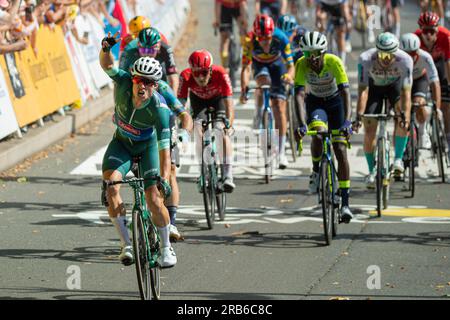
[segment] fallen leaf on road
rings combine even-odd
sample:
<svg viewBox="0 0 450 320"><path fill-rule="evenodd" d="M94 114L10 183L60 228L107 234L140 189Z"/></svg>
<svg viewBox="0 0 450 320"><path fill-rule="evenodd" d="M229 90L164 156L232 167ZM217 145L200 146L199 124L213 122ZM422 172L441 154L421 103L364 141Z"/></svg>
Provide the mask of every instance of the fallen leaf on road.
<svg viewBox="0 0 450 320"><path fill-rule="evenodd" d="M337 300L341 301L346 300L350 300L350 298L346 297L333 297L328 300Z"/></svg>
<svg viewBox="0 0 450 320"><path fill-rule="evenodd" d="M342 254L340 255L347 256L350 254L348 252L342 252Z"/></svg>
<svg viewBox="0 0 450 320"><path fill-rule="evenodd" d="M33 230L32 233L35 234L40 233L40 230Z"/></svg>
<svg viewBox="0 0 450 320"><path fill-rule="evenodd" d="M439 290L442 289L446 288L445 287L444 285L437 285L435 288Z"/></svg>
<svg viewBox="0 0 450 320"><path fill-rule="evenodd" d="M293 199L291 198L287 198L289 199L282 199L278 202L283 203L289 203L293 201Z"/></svg>
<svg viewBox="0 0 450 320"><path fill-rule="evenodd" d="M339 285L339 282L333 282L335 283L331 283L334 285Z"/></svg>
<svg viewBox="0 0 450 320"><path fill-rule="evenodd" d="M22 183L27 182L27 178L25 177L21 177L17 179L17 182Z"/></svg>
<svg viewBox="0 0 450 320"><path fill-rule="evenodd" d="M226 228L230 228L232 226L229 224L224 224L225 229Z"/></svg>

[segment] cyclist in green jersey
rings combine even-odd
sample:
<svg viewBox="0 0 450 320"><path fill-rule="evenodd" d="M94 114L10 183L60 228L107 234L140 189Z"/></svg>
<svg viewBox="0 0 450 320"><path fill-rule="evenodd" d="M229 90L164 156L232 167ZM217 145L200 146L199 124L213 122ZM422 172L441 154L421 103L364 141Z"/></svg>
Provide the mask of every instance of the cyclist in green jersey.
<svg viewBox="0 0 450 320"><path fill-rule="evenodd" d="M169 122L170 112L163 97L157 93L157 82L162 76L161 66L155 59L148 57L143 57L137 60L131 69L131 74L114 66L114 60L110 50L118 42L117 34L112 38L110 32L107 37L102 40L102 48L99 59L102 69L115 81L115 111L113 120L117 128L104 156L102 165L103 179L113 181L122 180L131 169L132 161L134 157L140 156L143 178L148 178L160 174L162 178L161 189L164 197L170 196L171 190L168 180L170 173L170 133ZM169 227L170 221L167 209L163 203L163 198L158 189L154 180L148 180L144 182L146 202L152 214L152 220L158 228L162 242L160 266L165 267L171 267L176 264L177 258L169 240ZM125 220L126 210L119 192L121 185L116 185L109 188L107 194L109 215L120 236L122 248L119 258L123 264L128 265L134 263L133 251ZM161 175L160 172L160 158L161 160Z"/></svg>
<svg viewBox="0 0 450 320"><path fill-rule="evenodd" d="M348 78L341 60L335 55L326 53L328 44L325 36L317 31L311 32L307 31L300 41L300 46L304 56L297 61L295 67L295 82L296 102L300 123L298 131L299 138L303 137L310 130L316 130L339 129L342 135L333 135L332 140L333 147L338 164L338 170L339 190L342 202L341 215L343 222L349 223L353 216L349 206L350 170L347 152L347 139L352 133L351 110L351 99ZM322 152L322 143L320 137L312 137L311 152L313 168L309 184L309 189L312 194L318 192L319 182L319 169Z"/></svg>

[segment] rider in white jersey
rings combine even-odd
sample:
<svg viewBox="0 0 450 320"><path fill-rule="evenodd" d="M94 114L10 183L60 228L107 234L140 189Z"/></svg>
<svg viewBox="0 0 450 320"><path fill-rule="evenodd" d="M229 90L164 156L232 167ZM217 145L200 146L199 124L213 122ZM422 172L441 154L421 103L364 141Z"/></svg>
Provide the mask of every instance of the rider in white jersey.
<svg viewBox="0 0 450 320"><path fill-rule="evenodd" d="M414 62L413 74L412 98L414 103L421 105L416 112L416 117L418 125L419 141L419 148L428 149L432 148L430 138L425 129L425 125L428 121L431 114L430 109L425 107L428 90L431 87L432 98L439 111L441 102L441 93L440 82L438 72L431 55L420 48L420 39L415 33L409 33L402 36L400 42L401 48L411 56Z"/></svg>
<svg viewBox="0 0 450 320"><path fill-rule="evenodd" d="M404 115L404 119L396 119L395 130L395 155L393 167L395 173L400 174L404 172L403 162L402 160L408 137L408 126L410 119L412 76L413 70L413 59L405 52L398 49L399 45L399 41L393 34L386 32L381 34L377 37L376 44L376 49L370 49L364 52L360 55L358 67L359 79L359 86L357 108L357 115L354 127L355 131L359 130L363 114L381 114L384 98L387 98L390 106L394 107L397 114L402 110ZM374 150L378 121L371 119L364 119L365 132L364 143L364 150L369 169L369 174L366 178L366 186L373 189L376 175L375 168Z"/></svg>

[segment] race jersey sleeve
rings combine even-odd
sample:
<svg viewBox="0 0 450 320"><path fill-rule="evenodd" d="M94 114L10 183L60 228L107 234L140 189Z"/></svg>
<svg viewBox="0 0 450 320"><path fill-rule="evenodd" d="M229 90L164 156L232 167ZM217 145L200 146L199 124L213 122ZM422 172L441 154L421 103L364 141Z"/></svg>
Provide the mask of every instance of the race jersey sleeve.
<svg viewBox="0 0 450 320"><path fill-rule="evenodd" d="M158 144L158 149L161 151L170 148L170 111L168 107L164 98L159 94L157 94L159 100L159 104L156 104L154 112L156 117L155 120L155 124L157 136Z"/></svg>
<svg viewBox="0 0 450 320"><path fill-rule="evenodd" d="M331 61L331 65L330 63L331 68L331 72L332 72L335 78L337 86L341 86L348 87L349 80L344 67L342 61L339 57L332 55L330 55Z"/></svg>
<svg viewBox="0 0 450 320"><path fill-rule="evenodd" d="M295 67L295 79L294 81L295 87L300 88L304 88L306 85L306 59L303 57L296 62Z"/></svg>
<svg viewBox="0 0 450 320"><path fill-rule="evenodd" d="M158 93L159 93L163 96L166 101L167 105L172 112L177 116L186 111L183 105L177 98L175 94L167 82L160 80L158 83Z"/></svg>
<svg viewBox="0 0 450 320"><path fill-rule="evenodd" d="M189 79L190 73L189 69L185 69L180 75L179 87L178 90L177 95L178 99L182 99L186 100L188 99L189 89Z"/></svg>
<svg viewBox="0 0 450 320"><path fill-rule="evenodd" d="M370 60L367 55L365 51L360 55L358 63L358 85L362 87L368 87L369 85L369 76Z"/></svg>
<svg viewBox="0 0 450 320"><path fill-rule="evenodd" d="M413 60L409 55L405 54L405 57L402 70L402 76L400 80L402 85L402 89L409 89L412 87L413 79Z"/></svg>
<svg viewBox="0 0 450 320"><path fill-rule="evenodd" d="M165 63L166 69L166 75L172 75L177 73L175 59L172 47L166 43L162 42L161 41L160 57L157 57L157 59L161 58L161 60Z"/></svg>
<svg viewBox="0 0 450 320"><path fill-rule="evenodd" d="M422 50L421 51L421 57L424 61L425 68L426 70L427 78L430 83L438 81L439 79L438 73L432 57L429 53Z"/></svg>
<svg viewBox="0 0 450 320"><path fill-rule="evenodd" d="M131 75L127 72L119 68L115 67L112 68L108 70L105 70L105 73L115 82L119 83L125 81L131 81Z"/></svg>
<svg viewBox="0 0 450 320"><path fill-rule="evenodd" d="M287 36L282 32L278 29L276 29L275 34L280 40L280 49L279 47L283 60L284 60L286 65L291 64L293 64L293 60L291 48L289 40Z"/></svg>
<svg viewBox="0 0 450 320"><path fill-rule="evenodd" d="M228 73L224 72L222 72L221 74L220 72L221 86L220 84L221 90L221 96L224 97L230 97L233 95L231 81L229 76Z"/></svg>

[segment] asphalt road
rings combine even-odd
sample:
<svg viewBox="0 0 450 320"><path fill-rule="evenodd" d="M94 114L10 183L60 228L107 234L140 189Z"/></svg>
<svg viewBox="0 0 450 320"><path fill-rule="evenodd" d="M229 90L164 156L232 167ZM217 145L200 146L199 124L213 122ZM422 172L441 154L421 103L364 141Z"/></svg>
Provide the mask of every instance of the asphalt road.
<svg viewBox="0 0 450 320"><path fill-rule="evenodd" d="M163 271L162 298L175 300L186 299L329 299L336 297L355 299L448 299L450 295L450 185L438 183L435 166L424 151L415 198L409 199L402 183L393 184L390 206L381 219L374 216L375 194L365 189L362 179L367 169L361 148L361 134L353 138L351 154L352 178L351 207L357 215L350 225L340 225L339 233L330 246L324 246L320 214L316 196L307 194L307 178L310 172L310 160L308 153L285 171L278 171L276 179L268 185L263 184L257 164L235 164L237 189L229 197L227 219L223 222L217 222L213 230L206 230L202 199L193 182L198 170L185 154L180 171L181 203L178 224L186 239L174 245L179 261L175 268ZM138 292L134 267L124 267L117 260L119 242L105 210L100 203L100 176L102 150L110 141L113 130L110 114L106 114L74 136L62 141L23 166L2 174L0 185L0 231L1 235L0 262L0 299L138 299ZM190 33L187 52L203 47L210 49L218 61L218 40L211 30L213 2L209 0L193 0L194 32ZM418 8L408 3L402 11L403 31L414 31ZM250 107L237 106L237 129L249 129L252 112ZM356 82L356 61L360 52L357 34L354 40L354 52L349 56L348 67L353 89ZM75 274L80 274L81 283L72 281ZM187 64L179 57L180 69ZM129 202L131 193L125 192L125 200ZM255 146L249 146L247 152L255 152Z"/></svg>

